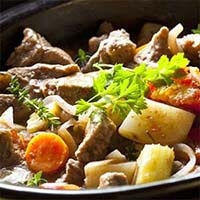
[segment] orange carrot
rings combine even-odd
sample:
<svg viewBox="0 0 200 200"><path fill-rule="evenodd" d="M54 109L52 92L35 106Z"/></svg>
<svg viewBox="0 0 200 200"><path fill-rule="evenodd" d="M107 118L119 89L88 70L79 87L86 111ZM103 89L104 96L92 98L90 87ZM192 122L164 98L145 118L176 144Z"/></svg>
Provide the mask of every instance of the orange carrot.
<svg viewBox="0 0 200 200"><path fill-rule="evenodd" d="M73 184L63 183L44 183L42 184L38 187L45 189L61 190L78 190L81 188L78 186Z"/></svg>
<svg viewBox="0 0 200 200"><path fill-rule="evenodd" d="M30 170L35 171L41 171L46 174L50 174L54 173L64 166L64 165L69 157L69 151L68 147L62 139L57 135L53 133L49 132L42 132L35 136L34 136L28 144L25 154L25 159Z"/></svg>

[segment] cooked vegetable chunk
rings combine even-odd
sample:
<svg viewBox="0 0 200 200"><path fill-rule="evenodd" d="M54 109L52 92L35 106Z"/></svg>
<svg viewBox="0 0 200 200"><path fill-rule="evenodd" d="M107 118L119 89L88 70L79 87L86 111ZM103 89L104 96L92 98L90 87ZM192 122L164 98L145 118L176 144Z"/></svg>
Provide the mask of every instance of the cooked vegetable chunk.
<svg viewBox="0 0 200 200"><path fill-rule="evenodd" d="M104 160L102 161L97 161L91 162L86 165L84 169L86 177L85 182L87 188L94 188L98 186L99 184L100 176L106 173L107 172L121 172L125 174L128 180L129 185L130 184L132 180L134 173L136 165L136 162L132 161L128 162L120 162L122 163L117 162L114 160Z"/></svg>
<svg viewBox="0 0 200 200"><path fill-rule="evenodd" d="M42 132L32 138L27 147L25 154L25 158L28 165L31 170L36 171L41 171L44 173L53 173L60 169L62 167L63 167L67 160L69 156L69 152L68 147L61 138L57 135L53 133L47 132Z"/></svg>
<svg viewBox="0 0 200 200"><path fill-rule="evenodd" d="M134 141L141 143L151 143L170 144L174 144L185 140L190 129L192 125L195 115L191 113L181 109L147 99L147 103L148 107L147 109L143 110L141 115L138 115L132 111L131 111L123 122L119 129L119 133L123 136Z"/></svg>
<svg viewBox="0 0 200 200"><path fill-rule="evenodd" d="M137 160L138 167L138 171L136 179L136 184L140 184L161 180L170 177L172 169L174 157L174 153L173 149L172 149L167 146L162 146L158 144L157 145L151 144L153 145L145 145L145 146L141 152Z"/></svg>

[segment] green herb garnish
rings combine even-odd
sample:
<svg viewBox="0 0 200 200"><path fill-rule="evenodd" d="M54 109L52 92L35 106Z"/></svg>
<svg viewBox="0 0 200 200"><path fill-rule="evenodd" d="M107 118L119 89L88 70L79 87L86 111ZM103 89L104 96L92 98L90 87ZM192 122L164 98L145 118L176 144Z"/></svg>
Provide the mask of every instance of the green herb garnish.
<svg viewBox="0 0 200 200"><path fill-rule="evenodd" d="M86 65L86 64L90 57L91 56L87 54L83 49L79 49L78 51L78 55L75 61L75 63L79 64L81 67Z"/></svg>
<svg viewBox="0 0 200 200"><path fill-rule="evenodd" d="M51 113L41 100L37 99L30 99L30 96L28 92L29 91L24 88L21 88L20 84L17 77L13 77L11 81L8 88L7 87L8 91L15 95L18 99L18 101L22 103L30 109L34 110L39 117L43 120L47 121L50 128L51 126L52 128L58 126L60 123L59 118L53 115L53 113Z"/></svg>
<svg viewBox="0 0 200 200"><path fill-rule="evenodd" d="M169 85L173 83L173 78L178 76L183 75L183 69L189 64L189 60L185 58L183 52L173 56L170 60L164 55L159 59L158 63L158 67L150 67L144 64L142 64L132 69L123 68L122 64L117 64L113 65L111 70L102 70L101 67L108 67L111 65L98 64L96 65L100 70L99 74L94 80L93 88L95 92L94 96L87 101L82 99L76 102L77 114L80 114L85 112L92 107L98 108L99 109L106 110L108 105L112 105L112 112L118 114L123 118L127 116L128 112L132 109L135 113L141 113L141 110L146 108L145 95L147 94L149 85L150 83L156 85L156 86Z"/></svg>
<svg viewBox="0 0 200 200"><path fill-rule="evenodd" d="M33 186L31 187L37 186L41 185L40 184L48 182L46 179L42 178L42 171L40 171L35 174L34 175L31 179L27 181L27 186Z"/></svg>
<svg viewBox="0 0 200 200"><path fill-rule="evenodd" d="M195 34L200 34L200 25L199 23L197 29L192 29L192 32Z"/></svg>

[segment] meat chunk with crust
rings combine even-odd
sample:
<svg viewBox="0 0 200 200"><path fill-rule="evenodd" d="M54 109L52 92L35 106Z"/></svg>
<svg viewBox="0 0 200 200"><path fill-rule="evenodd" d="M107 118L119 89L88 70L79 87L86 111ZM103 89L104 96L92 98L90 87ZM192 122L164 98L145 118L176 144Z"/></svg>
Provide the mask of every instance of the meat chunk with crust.
<svg viewBox="0 0 200 200"><path fill-rule="evenodd" d="M152 40L142 49L134 56L134 61L138 64L144 63L152 66L156 66L156 63L162 55L166 55L170 57L171 55L171 54L168 47L168 35L169 31L167 27L162 27L152 38Z"/></svg>
<svg viewBox="0 0 200 200"><path fill-rule="evenodd" d="M78 65L74 64L63 65L55 64L54 65L50 64L45 64L39 63L29 67L18 67L7 70L9 71L7 72L14 76L15 76L19 79L20 83L24 85L28 84L31 79L42 79L40 80L47 79L64 77L66 76L74 73L80 71L80 69Z"/></svg>
<svg viewBox="0 0 200 200"><path fill-rule="evenodd" d="M32 79L29 83L29 91L32 97L41 97L43 98L50 95L58 95L65 99L68 103L74 104L75 102L81 98L85 99L89 98L93 90L93 78L98 74L97 72L93 72L85 74L81 73L82 72L78 72L69 76L59 78L42 80Z"/></svg>
<svg viewBox="0 0 200 200"><path fill-rule="evenodd" d="M138 46L144 45L148 43L150 40L151 42L152 37L155 33L159 31L162 26L162 25L156 23L148 22L146 23L145 23L142 27L138 36L137 43Z"/></svg>
<svg viewBox="0 0 200 200"><path fill-rule="evenodd" d="M84 73L85 72L94 71L95 69L92 65L97 62L111 64L122 63L126 66L134 62L133 61L136 46L130 39L130 37L128 33L123 29L120 30L112 31L109 35L109 37L101 42L97 51L89 60L85 67L82 69Z"/></svg>
<svg viewBox="0 0 200 200"><path fill-rule="evenodd" d="M24 37L21 43L18 47L16 47L14 52L12 52L6 63L7 66L12 67L17 67L30 66L36 63L60 64L65 65L74 63L72 59L69 54L59 48L55 47L52 47L50 43L43 37L42 36L31 29L30 28L26 28L23 32L24 33Z"/></svg>
<svg viewBox="0 0 200 200"><path fill-rule="evenodd" d="M124 173L116 172L108 172L100 176L100 182L98 188L98 189L103 188L112 187L110 186L115 186L128 185L128 180L125 174Z"/></svg>
<svg viewBox="0 0 200 200"><path fill-rule="evenodd" d="M21 124L25 124L25 121L29 118L27 117L31 114L31 110L30 110L25 106L22 104L20 104L14 96L15 95L9 94L0 94L0 116L8 107L12 106L14 109L14 122Z"/></svg>
<svg viewBox="0 0 200 200"><path fill-rule="evenodd" d="M13 139L11 134L11 130L3 128L0 127L0 168L7 167L13 164L15 164L19 163L22 159L21 153L19 149L18 150L15 144L14 146Z"/></svg>
<svg viewBox="0 0 200 200"><path fill-rule="evenodd" d="M86 133L85 137L82 142L79 146L75 153L75 155L78 161L85 164L91 161L99 160L104 159L104 158L107 153L109 144L112 136L115 132L116 131L116 127L113 122L102 113L97 112L93 112L91 118L86 127Z"/></svg>
<svg viewBox="0 0 200 200"><path fill-rule="evenodd" d="M190 64L194 66L200 67L200 34L191 34L187 35L182 38L177 39L177 42L180 49L184 52L185 56L186 57L191 61Z"/></svg>
<svg viewBox="0 0 200 200"><path fill-rule="evenodd" d="M76 160L70 158L67 163L66 166L66 170L65 179L64 181L70 184L74 184L80 186L82 186L83 185L85 176L84 172L84 168L83 164Z"/></svg>

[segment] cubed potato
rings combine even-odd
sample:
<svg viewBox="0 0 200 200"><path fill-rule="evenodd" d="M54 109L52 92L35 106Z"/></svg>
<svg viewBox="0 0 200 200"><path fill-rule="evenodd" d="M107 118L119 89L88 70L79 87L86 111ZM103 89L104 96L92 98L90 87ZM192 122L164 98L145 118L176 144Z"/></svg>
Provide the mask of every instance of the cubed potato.
<svg viewBox="0 0 200 200"><path fill-rule="evenodd" d="M119 163L114 160L105 160L101 161L97 161L91 162L86 165L84 169L86 178L85 179L85 184L87 188L94 188L98 187L99 183L100 176L107 172L121 172L125 174L127 177L129 185L130 184L132 180L134 173L136 165L136 162L132 161Z"/></svg>
<svg viewBox="0 0 200 200"><path fill-rule="evenodd" d="M141 112L143 114L136 114L135 112L131 111L123 122L119 129L119 133L123 136L129 139L143 144L148 143L158 143L166 145L169 145L181 142L185 140L192 125L194 120L195 116L194 114L178 108L161 103L147 99L147 108Z"/></svg>
<svg viewBox="0 0 200 200"><path fill-rule="evenodd" d="M147 183L160 180L166 179L170 177L172 172L172 168L174 159L174 153L173 149L168 147L169 146L163 146L159 144L153 144L149 145L145 145L139 156L137 160L137 164L138 168L136 179L136 184L140 184Z"/></svg>

